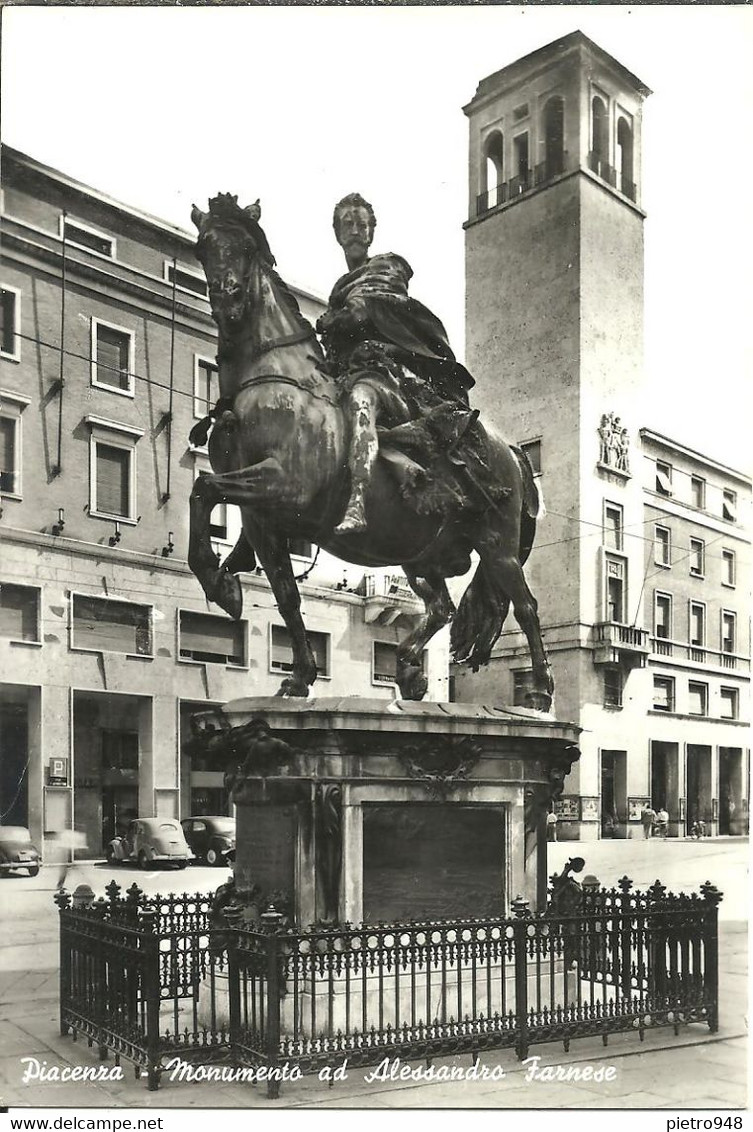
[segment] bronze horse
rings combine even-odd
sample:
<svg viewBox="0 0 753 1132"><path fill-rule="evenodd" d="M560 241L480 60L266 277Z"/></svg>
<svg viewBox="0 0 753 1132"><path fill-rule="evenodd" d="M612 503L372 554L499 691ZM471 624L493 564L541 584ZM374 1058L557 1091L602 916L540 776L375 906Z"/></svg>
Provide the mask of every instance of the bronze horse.
<svg viewBox="0 0 753 1132"><path fill-rule="evenodd" d="M219 328L219 401L208 447L213 473L197 479L190 498L189 563L209 599L237 619L242 613L242 590L236 573L262 565L291 638L294 666L277 694L306 697L317 676L316 665L300 612L300 598L288 551L288 539L306 538L343 560L366 567L401 566L411 587L424 602L425 612L397 649L397 683L403 699L422 699L427 685L420 666L423 648L450 620L453 658L477 668L488 661L511 604L529 645L534 679L528 706L547 711L552 704L553 683L541 637L536 604L521 570L532 546L540 500L527 459L478 424L487 472L498 489L483 507L447 509L444 514L409 505L387 458L378 459L366 497L367 531L334 534L348 501L347 428L335 379L329 375L314 329L302 316L293 295L277 274L256 206L240 209L236 198L225 194L211 200L209 213L193 207L192 219L198 229L197 255L207 276L212 314ZM244 536L221 565L213 551L209 531L211 509L220 501L240 506ZM444 580L468 572L474 549L481 559L456 612Z"/></svg>

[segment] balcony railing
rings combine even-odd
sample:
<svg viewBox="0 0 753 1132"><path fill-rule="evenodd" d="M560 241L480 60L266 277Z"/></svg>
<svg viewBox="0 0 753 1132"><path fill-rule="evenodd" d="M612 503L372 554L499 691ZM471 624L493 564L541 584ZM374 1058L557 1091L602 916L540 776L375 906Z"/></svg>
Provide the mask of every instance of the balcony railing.
<svg viewBox="0 0 753 1132"><path fill-rule="evenodd" d="M750 657L732 653L726 650L718 650L659 637L651 636L650 641L651 653L656 656L668 657L705 666L714 666L729 670L750 671Z"/></svg>
<svg viewBox="0 0 753 1132"><path fill-rule="evenodd" d="M612 187L616 188L631 200L636 201L636 184L623 173L619 172L596 152L592 151L588 153L588 168Z"/></svg>
<svg viewBox="0 0 753 1132"><path fill-rule="evenodd" d="M567 153L564 152L556 157L540 163L507 181L501 182L476 197L476 216L480 217L497 206L508 202L552 180L566 171L568 166Z"/></svg>
<svg viewBox="0 0 753 1132"><path fill-rule="evenodd" d="M420 602L402 575L364 575L362 592L365 598L365 622L372 623L391 624L402 615L415 616L420 610Z"/></svg>
<svg viewBox="0 0 753 1132"><path fill-rule="evenodd" d="M610 621L595 624L594 629L595 648L594 664L614 664L624 663L644 667L649 652L648 631L635 626Z"/></svg>

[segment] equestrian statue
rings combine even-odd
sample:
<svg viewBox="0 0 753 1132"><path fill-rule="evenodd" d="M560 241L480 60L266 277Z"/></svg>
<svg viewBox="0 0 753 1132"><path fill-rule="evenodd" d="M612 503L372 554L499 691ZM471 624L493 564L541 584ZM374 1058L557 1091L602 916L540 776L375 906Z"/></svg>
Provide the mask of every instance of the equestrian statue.
<svg viewBox="0 0 753 1132"><path fill-rule="evenodd" d="M316 325L322 342L279 274L260 220L259 202L242 208L234 195L218 194L204 213L194 205L191 217L198 230L197 255L206 273L212 314L219 330L219 401L191 433L193 444L207 443L213 473L197 478L190 500L189 563L208 597L235 619L242 614L241 572L263 567L292 640L293 666L277 694L306 697L318 674L300 611L300 598L288 550L289 540L305 538L343 560L369 568L400 566L426 611L398 647L396 680L403 699L420 700L428 687L420 663L426 643L450 621L452 658L475 669L488 662L511 606L528 643L534 675L527 705L546 712L552 704L553 682L541 636L536 603L521 569L532 547L541 502L528 459L483 425L467 399L474 380L453 355L442 322L407 292L412 268L393 252L369 257L376 221L372 207L356 193L344 198L335 208L334 227L349 269L333 288L328 307ZM240 507L243 535L221 564L211 546L209 521L213 507L222 501ZM445 580L469 572L474 550L480 561L456 611Z"/></svg>

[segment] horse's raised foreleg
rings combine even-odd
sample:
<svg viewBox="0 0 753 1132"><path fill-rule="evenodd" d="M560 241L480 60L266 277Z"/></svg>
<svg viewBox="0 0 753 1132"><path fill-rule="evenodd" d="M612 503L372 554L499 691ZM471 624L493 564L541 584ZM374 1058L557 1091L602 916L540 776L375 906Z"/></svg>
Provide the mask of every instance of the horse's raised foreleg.
<svg viewBox="0 0 753 1132"><path fill-rule="evenodd" d="M409 584L416 594L425 602L425 612L412 632L399 644L397 652L397 674L396 679L402 699L421 700L426 693L428 682L422 670L422 652L432 637L452 619L454 608L443 577L439 572L429 572L424 576L418 576L404 566L404 571Z"/></svg>
<svg viewBox="0 0 753 1132"><path fill-rule="evenodd" d="M212 547L209 533L211 512L215 505L222 502L242 506L278 503L285 495L283 472L275 458L269 458L257 464L232 472L202 475L195 482L190 498L189 566L200 582L209 600L215 602L236 620L242 614L242 589L239 581L224 565L220 565Z"/></svg>
<svg viewBox="0 0 753 1132"><path fill-rule="evenodd" d="M293 657L292 673L282 683L277 696L307 697L310 686L315 682L317 671L316 662L307 638L300 610L301 602L297 584L295 580L285 537L265 531L253 538L257 556L264 570L276 600L279 611L289 632Z"/></svg>
<svg viewBox="0 0 753 1132"><path fill-rule="evenodd" d="M499 602L503 603L509 600L512 604L514 615L527 640L531 658L534 689L528 695L527 706L547 712L551 707L554 688L552 675L543 643L536 600L528 587L518 555L510 549L518 540L505 538L502 532L492 530L484 533L475 543L481 559L479 566L483 571L487 582L497 594Z"/></svg>

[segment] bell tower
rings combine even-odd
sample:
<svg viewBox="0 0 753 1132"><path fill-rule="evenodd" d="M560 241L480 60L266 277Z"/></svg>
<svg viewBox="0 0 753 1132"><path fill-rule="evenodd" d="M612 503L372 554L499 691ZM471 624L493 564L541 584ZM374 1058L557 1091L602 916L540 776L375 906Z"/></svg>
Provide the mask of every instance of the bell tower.
<svg viewBox="0 0 753 1132"><path fill-rule="evenodd" d="M597 695L594 644L598 623L612 620L634 624L641 606L642 541L622 538L626 526L643 520L639 477L631 475L629 446L643 423L643 213L641 201L642 106L650 91L633 73L578 30L530 54L482 80L465 112L469 120L469 216L466 225L466 363L477 381L473 402L508 441L522 445L532 461L547 508L526 573L536 598L555 677L557 717L583 721L581 705ZM487 675L457 676L457 698L476 700L495 693L497 702L511 702L512 677L528 663L513 626L509 621ZM609 505L618 517L620 548L613 563L605 557L604 522ZM619 461L616 442L606 460L602 418L617 426L625 448Z"/></svg>

